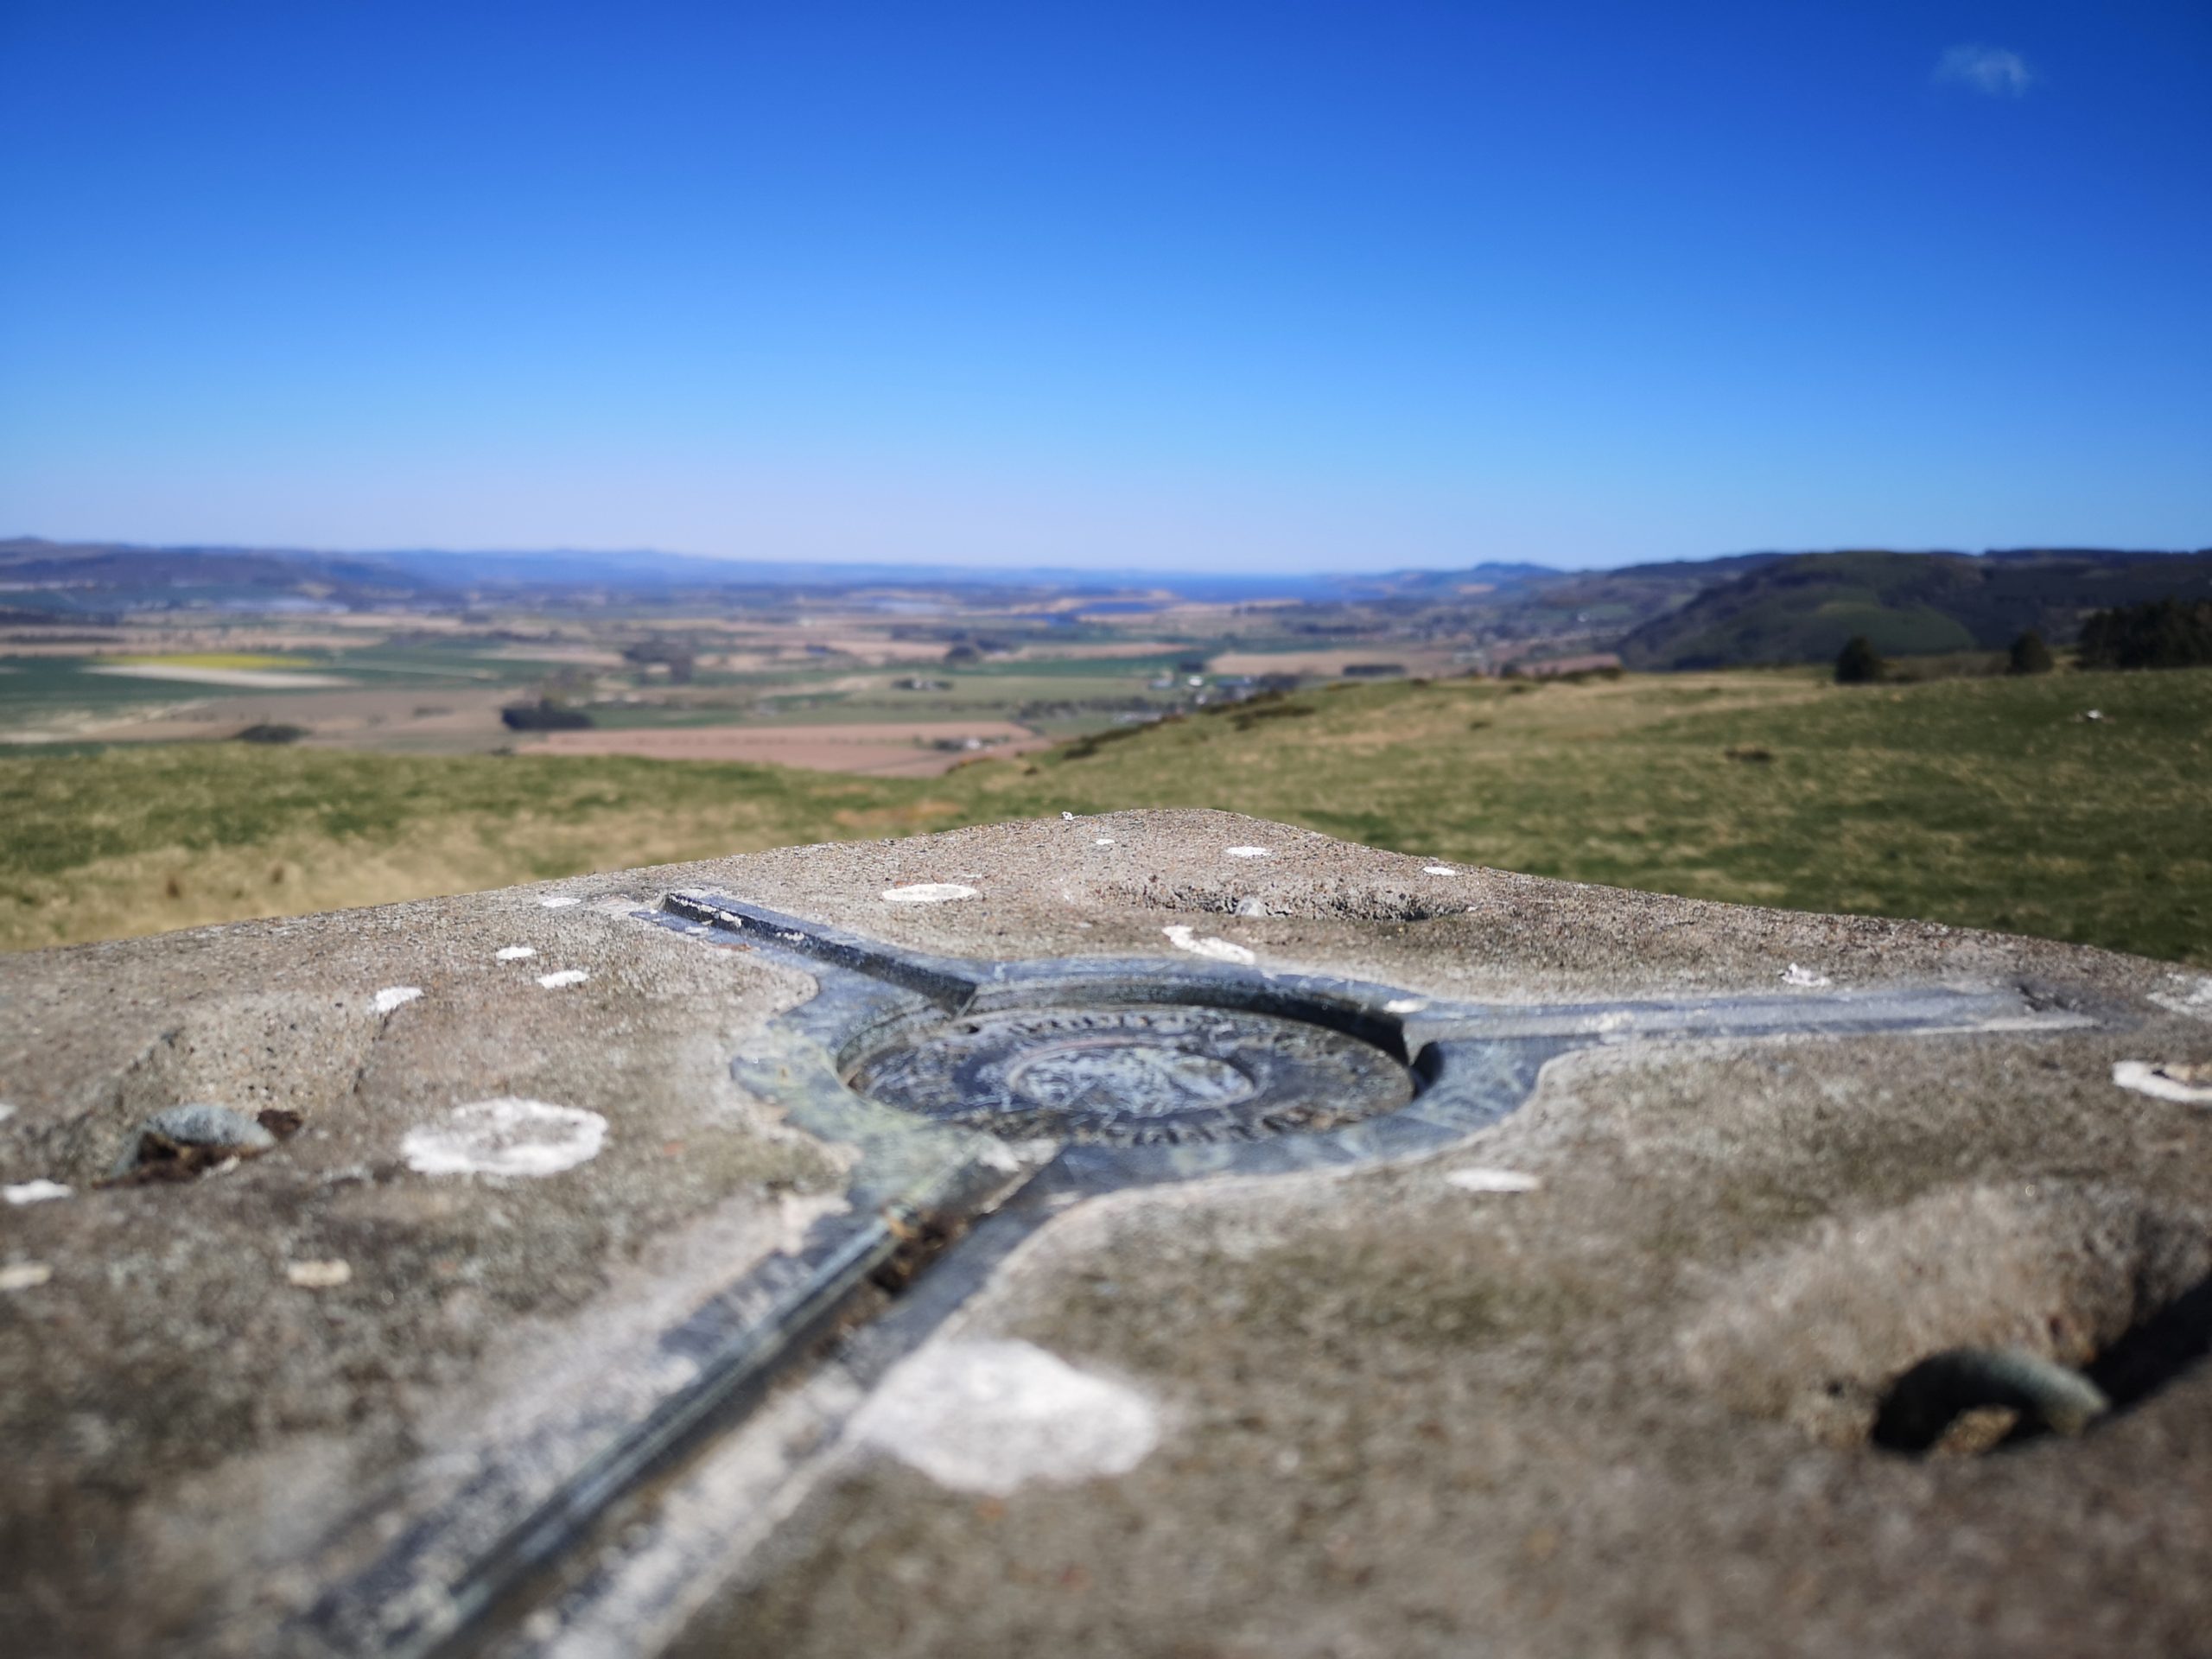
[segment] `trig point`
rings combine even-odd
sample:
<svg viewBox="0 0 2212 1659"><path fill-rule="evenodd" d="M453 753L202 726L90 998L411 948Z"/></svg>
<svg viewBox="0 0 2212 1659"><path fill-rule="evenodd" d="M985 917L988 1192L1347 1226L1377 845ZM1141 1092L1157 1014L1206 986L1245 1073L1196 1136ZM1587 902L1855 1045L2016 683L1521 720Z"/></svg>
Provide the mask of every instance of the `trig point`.
<svg viewBox="0 0 2212 1659"><path fill-rule="evenodd" d="M2212 1077L2199 1075L2212 979L2134 957L1929 925L1770 912L1504 875L1221 813L1160 810L1017 823L911 840L809 847L441 899L0 957L0 1518L10 1560L0 1614L11 1652L343 1655L1205 1655L2189 1653L2212 1629Z"/></svg>

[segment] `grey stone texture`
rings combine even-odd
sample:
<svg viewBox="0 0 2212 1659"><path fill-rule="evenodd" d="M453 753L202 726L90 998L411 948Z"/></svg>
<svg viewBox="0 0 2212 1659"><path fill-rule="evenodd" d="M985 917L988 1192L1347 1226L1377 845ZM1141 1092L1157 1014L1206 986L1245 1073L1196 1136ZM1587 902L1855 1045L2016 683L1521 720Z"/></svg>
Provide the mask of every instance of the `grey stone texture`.
<svg viewBox="0 0 2212 1659"><path fill-rule="evenodd" d="M935 1339L1020 1338L1156 1403L1160 1443L1126 1473L976 1497L886 1457L838 1454L794 1471L767 1542L699 1566L673 1640L683 1654L1243 1656L2212 1653L2212 1366L2169 1364L2082 1436L1916 1458L1869 1444L1889 1383L1931 1353L1986 1346L2083 1365L2165 1317L2165 1347L2186 1356L2212 1267L2212 1110L2117 1087L2114 1064L2212 1060L2212 994L2169 964L1935 925L1726 906L1452 867L1225 814L1166 810L1012 823L903 841L819 846L379 908L0 957L0 1182L66 1182L69 1198L0 1208L0 1269L48 1268L0 1300L0 1625L11 1654L300 1651L319 1594L466 1488L487 1438L620 1414L652 1394L639 1344L838 1210L853 1156L790 1125L730 1069L813 985L785 960L703 944L639 918L673 890L711 891L923 953L973 958L1193 957L1162 929L1249 950L1258 965L1491 1006L1776 993L1793 966L1840 989L2012 988L2037 1016L2007 1030L1602 1042L1554 1059L1519 1112L1422 1161L1133 1190L1074 1204L977 1284ZM467 1103L513 1097L600 1116L597 1154L542 1177L422 1173L404 1148ZM299 1116L280 1144L183 1181L101 1184L149 1116L186 1103ZM568 1652L559 1598L519 1611L489 1650ZM1473 1191L1446 1178L1476 1166L1535 1177L1534 1191ZM974 887L975 898L901 905L886 889L922 881Z"/></svg>

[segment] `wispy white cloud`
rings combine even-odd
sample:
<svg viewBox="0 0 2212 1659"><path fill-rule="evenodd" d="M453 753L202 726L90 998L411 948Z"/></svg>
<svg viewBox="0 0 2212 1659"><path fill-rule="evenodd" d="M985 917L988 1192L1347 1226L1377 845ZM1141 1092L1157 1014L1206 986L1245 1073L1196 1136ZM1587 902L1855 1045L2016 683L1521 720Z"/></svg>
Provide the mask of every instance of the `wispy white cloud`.
<svg viewBox="0 0 2212 1659"><path fill-rule="evenodd" d="M1991 97L2023 97L2037 78L2024 59L2014 50L1978 43L1964 43L1950 48L1941 55L1934 74L1936 82L1965 86Z"/></svg>

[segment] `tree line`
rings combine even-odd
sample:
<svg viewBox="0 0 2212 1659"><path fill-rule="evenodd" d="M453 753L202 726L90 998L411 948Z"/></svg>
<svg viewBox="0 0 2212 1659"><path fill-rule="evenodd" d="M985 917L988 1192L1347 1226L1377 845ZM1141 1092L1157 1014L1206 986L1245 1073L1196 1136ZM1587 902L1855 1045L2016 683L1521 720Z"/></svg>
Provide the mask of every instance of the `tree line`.
<svg viewBox="0 0 2212 1659"><path fill-rule="evenodd" d="M2097 611L2084 620L2077 647L2076 666L2084 670L2131 670L2212 666L2212 601L2186 601L2170 597ZM1834 677L1838 683L1867 683L1883 679L1887 667L1869 638L1857 634L1846 643L1834 663ZM2018 636L2009 649L2008 673L2027 675L2050 671L2056 665L2050 646L2039 632L2031 629Z"/></svg>

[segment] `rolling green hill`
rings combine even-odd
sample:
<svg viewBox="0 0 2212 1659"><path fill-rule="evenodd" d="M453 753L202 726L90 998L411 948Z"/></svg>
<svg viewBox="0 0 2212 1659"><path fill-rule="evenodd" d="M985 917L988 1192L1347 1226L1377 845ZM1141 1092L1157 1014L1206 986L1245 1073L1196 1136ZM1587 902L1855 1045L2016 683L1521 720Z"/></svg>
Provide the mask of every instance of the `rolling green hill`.
<svg viewBox="0 0 2212 1659"><path fill-rule="evenodd" d="M1618 646L1624 663L1643 669L1688 670L1734 665L1831 661L1848 638L1864 633L1885 657L2001 649L2030 627L2057 644L2072 640L2088 612L2161 597L2212 597L2212 552L2175 555L2063 551L2007 552L1980 556L1869 551L1793 556L1766 563L1698 594L1680 608L1633 629Z"/></svg>
<svg viewBox="0 0 2212 1659"><path fill-rule="evenodd" d="M1432 857L1718 899L1926 918L2019 931L2212 964L2212 669L1840 688L1812 671L1694 673L1573 683L1467 680L1357 686L1238 705L1066 744L1024 761L981 761L936 779L895 780L756 766L612 758L420 757L219 743L0 758L0 944L22 947L403 898L807 841L890 836L1005 818L1155 805L1219 805Z"/></svg>

